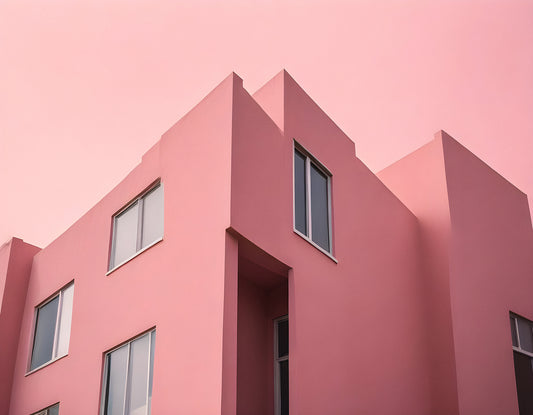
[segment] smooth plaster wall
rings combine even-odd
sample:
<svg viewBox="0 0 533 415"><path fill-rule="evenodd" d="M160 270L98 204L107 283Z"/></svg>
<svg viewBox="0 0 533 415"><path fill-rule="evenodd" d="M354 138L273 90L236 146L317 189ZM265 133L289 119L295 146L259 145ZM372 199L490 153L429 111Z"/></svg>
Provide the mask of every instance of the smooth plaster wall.
<svg viewBox="0 0 533 415"><path fill-rule="evenodd" d="M35 256L24 312L15 372L10 415L27 415L59 401L61 414L97 414L99 409L104 352L155 326L156 332L152 413L195 414L202 415L221 412L222 368L222 331L225 254L225 230L229 224L230 161L233 87L241 81L233 73L162 137L161 141L144 156L142 162L109 194L55 241ZM164 189L165 226L163 240L106 277L112 215L160 176ZM31 344L30 340L35 306L72 280L75 285L69 355L25 377ZM76 382L71 381L74 373L81 374Z"/></svg>
<svg viewBox="0 0 533 415"><path fill-rule="evenodd" d="M13 238L0 248L0 336L1 342L0 365L0 414L8 413L10 403L11 391L19 338L19 332L27 289L32 265L33 257L40 249L17 238Z"/></svg>
<svg viewBox="0 0 533 415"><path fill-rule="evenodd" d="M236 90L234 124L232 180L232 228L290 267L289 280L290 360L291 413L308 415L329 413L342 414L365 413L395 414L402 407L411 414L427 414L429 406L423 323L422 314L422 283L418 253L418 231L416 219L386 187L356 158L353 144L301 89L284 70L254 96L260 106L243 90ZM293 232L292 187L293 138L298 141L332 172L333 244L337 263ZM283 135L270 125L274 123L264 111L271 113Z"/></svg>

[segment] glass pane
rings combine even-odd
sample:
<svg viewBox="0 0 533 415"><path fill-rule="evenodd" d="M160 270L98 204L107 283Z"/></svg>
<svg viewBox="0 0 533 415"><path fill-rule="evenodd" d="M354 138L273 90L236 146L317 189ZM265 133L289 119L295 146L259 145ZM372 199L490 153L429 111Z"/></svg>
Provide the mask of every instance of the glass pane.
<svg viewBox="0 0 533 415"><path fill-rule="evenodd" d="M516 330L515 319L514 317L510 317L510 321L512 338L512 345L516 347L518 347L517 331Z"/></svg>
<svg viewBox="0 0 533 415"><path fill-rule="evenodd" d="M163 205L163 190L162 186L158 186L143 198L143 217L142 240L142 246L143 248L155 241L163 237L164 206Z"/></svg>
<svg viewBox="0 0 533 415"><path fill-rule="evenodd" d="M521 353L515 351L513 354L514 358L515 376L518 397L519 413L522 415L533 414L533 372L532 367L533 359Z"/></svg>
<svg viewBox="0 0 533 415"><path fill-rule="evenodd" d="M295 229L308 236L307 227L307 212L306 189L305 157L295 149L294 156L294 198L295 220Z"/></svg>
<svg viewBox="0 0 533 415"><path fill-rule="evenodd" d="M289 364L288 360L286 360L279 362L280 368L279 366L280 372L280 404L281 408L280 415L289 415Z"/></svg>
<svg viewBox="0 0 533 415"><path fill-rule="evenodd" d="M130 360L129 370L127 415L144 415L147 413L148 397L149 359L149 348L150 342L149 333L131 343Z"/></svg>
<svg viewBox="0 0 533 415"><path fill-rule="evenodd" d="M54 299L38 309L31 363L31 369L37 368L52 359L55 334L56 320L59 301L59 296L56 296Z"/></svg>
<svg viewBox="0 0 533 415"><path fill-rule="evenodd" d="M74 284L63 290L62 296L62 302L60 314L59 327L59 335L56 356L62 356L68 354L68 348L69 344L71 327L72 315L73 298Z"/></svg>
<svg viewBox="0 0 533 415"><path fill-rule="evenodd" d="M126 378L128 359L128 346L126 345L107 355L107 368L106 391L104 410L104 415L123 415L124 411L124 405L126 386Z"/></svg>
<svg viewBox="0 0 533 415"><path fill-rule="evenodd" d="M311 206L312 228L312 240L328 252L330 250L329 237L329 225L328 202L328 191L327 176L322 173L313 165L311 165Z"/></svg>
<svg viewBox="0 0 533 415"><path fill-rule="evenodd" d="M118 265L136 253L137 239L138 213L138 203L136 203L115 218L114 223L115 228L114 241L114 255L111 267Z"/></svg>
<svg viewBox="0 0 533 415"><path fill-rule="evenodd" d="M288 355L289 342L288 335L289 337L288 324L288 320L283 320L278 322L278 357L282 357Z"/></svg>
<svg viewBox="0 0 533 415"><path fill-rule="evenodd" d="M529 322L521 318L517 318L518 322L519 337L520 345L521 349L525 350L529 352L533 353L533 343L532 328Z"/></svg>
<svg viewBox="0 0 533 415"><path fill-rule="evenodd" d="M150 360L150 369L149 380L148 401L148 410L147 414L149 415L151 412L152 387L153 381L153 370L154 364L155 342L155 332L154 330L151 334Z"/></svg>
<svg viewBox="0 0 533 415"><path fill-rule="evenodd" d="M58 404L51 406L48 410L48 415L58 415L59 413L59 404Z"/></svg>

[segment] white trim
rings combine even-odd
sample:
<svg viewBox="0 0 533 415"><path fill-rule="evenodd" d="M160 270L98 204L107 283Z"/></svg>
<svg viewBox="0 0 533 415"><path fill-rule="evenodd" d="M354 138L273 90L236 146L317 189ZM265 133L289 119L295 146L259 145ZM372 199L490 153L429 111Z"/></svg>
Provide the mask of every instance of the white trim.
<svg viewBox="0 0 533 415"><path fill-rule="evenodd" d="M116 270L124 265L136 257L152 247L162 241L163 241L163 237L161 237L145 247L138 251L134 254L126 259L122 262L113 268L106 272L106 276L110 275L112 273Z"/></svg>
<svg viewBox="0 0 533 415"><path fill-rule="evenodd" d="M143 248L142 243L144 223L144 198L157 189L161 187L163 202L163 224L164 222L164 188L160 178L149 186L117 212L112 217L111 248L109 249L108 270L107 275L111 272L130 260L143 251L163 239L163 235L159 238ZM117 265L115 264L116 242L116 236L117 220L119 216L135 205L137 203L137 222L135 248L137 252ZM163 233L164 235L164 225L163 227Z"/></svg>
<svg viewBox="0 0 533 415"><path fill-rule="evenodd" d="M293 228L294 233L301 237L302 238L320 251L327 256L336 263L338 263L338 261L332 254L321 247L313 241L310 238L303 234L295 228Z"/></svg>
<svg viewBox="0 0 533 415"><path fill-rule="evenodd" d="M34 313L32 329L32 334L30 340L30 349L29 358L27 363L25 376L29 375L54 362L68 355L68 351L64 355L59 355L57 350L59 341L60 331L60 323L62 311L63 311L62 302L63 291L74 285L74 280L72 280L57 291L45 300L38 304L34 309ZM31 366L34 350L35 335L36 333L38 321L38 314L40 309L55 299L58 298L58 305L56 313L56 320L54 330L54 343L52 349L52 358L48 361L37 367L32 369ZM71 314L73 311L71 308L70 310Z"/></svg>

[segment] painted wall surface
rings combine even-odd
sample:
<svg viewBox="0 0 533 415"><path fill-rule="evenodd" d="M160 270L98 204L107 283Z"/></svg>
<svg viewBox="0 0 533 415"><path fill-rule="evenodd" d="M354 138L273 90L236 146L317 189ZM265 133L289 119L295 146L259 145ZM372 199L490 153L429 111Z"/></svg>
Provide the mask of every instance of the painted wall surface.
<svg viewBox="0 0 533 415"><path fill-rule="evenodd" d="M273 412L272 320L288 310L290 326L290 409L292 415L355 414L464 415L517 413L508 315L510 310L532 320L533 238L526 197L441 131L431 143L387 169L377 177L356 157L354 144L309 97L284 70L253 95L248 94L237 75L232 74L164 134L123 181L54 242L35 255L36 247L26 248L17 263L30 275L27 292L19 293L22 316L12 383L9 415L27 415L59 401L61 414L98 414L105 352L155 326L156 330L152 414L242 415ZM333 252L327 255L293 230L293 155L295 140L331 172ZM159 178L164 188L164 239L108 275L112 216ZM73 280L75 285L69 355L27 375L35 307ZM10 273L5 246L0 252L0 274L3 316Z"/></svg>
<svg viewBox="0 0 533 415"><path fill-rule="evenodd" d="M410 414L427 414L429 409L428 372L424 358L426 346L422 315L422 279L417 251L419 242L417 220L386 187L356 158L353 143L314 103L284 70L254 95L259 105L244 91L238 90L235 99L232 178L232 228L290 267L289 285L290 357L290 409L292 414L309 414L398 413L398 408L407 408ZM293 140L296 140L332 172L333 254L339 263L330 258L293 231L292 183L293 171Z"/></svg>
<svg viewBox="0 0 533 415"><path fill-rule="evenodd" d="M142 162L109 194L61 236L35 256L22 322L19 349L15 369L10 415L27 415L59 401L62 414L97 414L99 410L104 352L151 328L156 326L152 413L195 414L212 414L221 412L222 352L222 327L225 254L225 230L229 224L230 161L233 87L242 81L232 74L162 137L161 141L144 156ZM159 177L164 187L164 239L106 277L112 216ZM30 341L35 307L73 279L75 285L70 346L67 356L25 377L31 346Z"/></svg>
<svg viewBox="0 0 533 415"><path fill-rule="evenodd" d="M0 336L1 342L0 365L0 414L7 414L9 410L12 384L19 337L19 333L33 257L40 249L17 238L13 238L0 248Z"/></svg>
<svg viewBox="0 0 533 415"><path fill-rule="evenodd" d="M419 218L423 232L428 234L429 238L423 236L424 247L429 250L430 269L439 270L432 278L427 312L429 329L439 341L432 342L433 356L431 366L436 374L444 374L448 388L439 389L439 383L434 381L434 402L444 403L447 397L455 395L456 407L454 411L438 412L442 407L435 407L433 413L458 413L462 415L518 413L508 312L512 311L532 319L531 293L533 289L533 235L526 196L444 132L439 132L432 142L381 172L379 176ZM441 176L441 180L432 180L436 171ZM444 369L442 362L453 368L453 372Z"/></svg>

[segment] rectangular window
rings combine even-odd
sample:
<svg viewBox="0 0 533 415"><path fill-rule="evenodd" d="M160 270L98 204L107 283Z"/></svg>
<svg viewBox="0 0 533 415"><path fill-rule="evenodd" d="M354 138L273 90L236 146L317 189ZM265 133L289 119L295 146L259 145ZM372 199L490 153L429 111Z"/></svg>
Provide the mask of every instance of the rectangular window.
<svg viewBox="0 0 533 415"><path fill-rule="evenodd" d="M284 316L274 321L274 337L275 341L274 350L274 356L275 366L274 370L275 380L275 415L288 415L289 411L289 364L288 360L289 356L289 326L288 317Z"/></svg>
<svg viewBox="0 0 533 415"><path fill-rule="evenodd" d="M36 308L35 329L34 327L32 354L31 353L30 371L40 367L67 354L69 345L72 315L74 285L72 283L58 292L58 293L41 305Z"/></svg>
<svg viewBox="0 0 533 415"><path fill-rule="evenodd" d="M53 405L38 412L33 414L34 415L58 415L59 413L59 403L58 403L54 405Z"/></svg>
<svg viewBox="0 0 533 415"><path fill-rule="evenodd" d="M107 353L105 357L101 415L149 415L151 410L152 385L155 342L155 329Z"/></svg>
<svg viewBox="0 0 533 415"><path fill-rule="evenodd" d="M113 217L113 228L112 245L109 266L109 270L114 268L129 260L138 253L163 238L163 187L159 182L157 185L138 197Z"/></svg>
<svg viewBox="0 0 533 415"><path fill-rule="evenodd" d="M331 176L323 166L302 149L298 147L294 149L294 226L296 231L309 239L315 244L330 254L331 250Z"/></svg>
<svg viewBox="0 0 533 415"><path fill-rule="evenodd" d="M519 316L512 314L510 316L512 343L517 393L520 415L528 415L533 414L533 322Z"/></svg>

